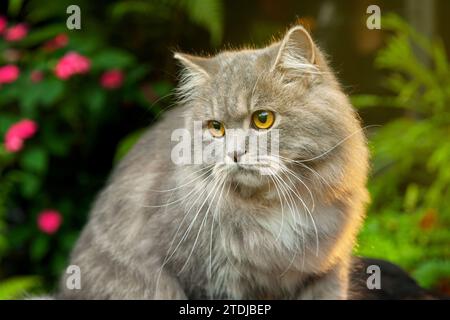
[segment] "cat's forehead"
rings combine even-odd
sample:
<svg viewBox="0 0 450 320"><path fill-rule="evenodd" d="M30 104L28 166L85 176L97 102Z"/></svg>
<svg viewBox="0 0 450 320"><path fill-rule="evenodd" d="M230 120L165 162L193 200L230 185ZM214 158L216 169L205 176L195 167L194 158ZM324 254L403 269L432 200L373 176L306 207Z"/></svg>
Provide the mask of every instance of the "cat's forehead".
<svg viewBox="0 0 450 320"><path fill-rule="evenodd" d="M259 93L256 86L266 72L265 67L261 62L261 55L257 52L251 50L246 52L232 53L224 53L216 58L220 60L219 65L219 70L211 80L209 93L212 106L212 111L216 115L220 115L222 118L237 119L245 117L252 112L257 100Z"/></svg>
<svg viewBox="0 0 450 320"><path fill-rule="evenodd" d="M238 83L245 86L254 80L256 74L255 69L255 61L257 60L257 56L253 54L224 54L217 57L219 67L217 72L212 79L212 85L217 89L222 89L229 88Z"/></svg>
<svg viewBox="0 0 450 320"><path fill-rule="evenodd" d="M242 51L230 52L225 52L217 55L215 59L217 62L219 67L217 72L214 77L217 83L231 81L237 81L241 82L250 81L254 81L261 72L267 71L270 66L264 50L240 50Z"/></svg>

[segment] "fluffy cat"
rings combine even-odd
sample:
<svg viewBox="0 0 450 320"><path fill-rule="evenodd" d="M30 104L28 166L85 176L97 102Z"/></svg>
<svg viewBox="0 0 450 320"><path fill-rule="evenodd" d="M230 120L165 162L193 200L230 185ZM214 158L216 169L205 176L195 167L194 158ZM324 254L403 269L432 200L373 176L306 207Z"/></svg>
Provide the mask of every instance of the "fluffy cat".
<svg viewBox="0 0 450 320"><path fill-rule="evenodd" d="M70 289L66 286L67 274L62 277L58 298L67 299L302 299L344 299L348 298L349 266L356 235L363 220L368 194L365 186L368 168L368 150L358 117L334 76L323 55L306 30L300 26L294 26L285 35L282 40L262 49L249 49L223 52L211 57L199 57L178 53L174 54L183 69L178 92L180 100L179 107L166 113L160 121L149 129L118 166L93 207L89 220L72 253L70 264L79 266L81 271L81 289ZM279 156L267 157L271 174L263 174L259 165L240 165L241 160L252 156L244 143L225 155L227 161L176 166L171 159L172 148L171 135L175 129L184 128L192 132L194 121L201 121L205 142L222 144L229 129L239 129L259 135L267 135L275 129L279 130ZM255 121L261 126L255 129Z"/></svg>

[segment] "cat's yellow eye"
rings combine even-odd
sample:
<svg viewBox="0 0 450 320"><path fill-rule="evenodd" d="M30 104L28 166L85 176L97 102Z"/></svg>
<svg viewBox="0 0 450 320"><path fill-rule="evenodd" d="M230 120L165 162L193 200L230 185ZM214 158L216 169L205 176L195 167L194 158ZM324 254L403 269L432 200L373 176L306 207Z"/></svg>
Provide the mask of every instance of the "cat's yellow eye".
<svg viewBox="0 0 450 320"><path fill-rule="evenodd" d="M221 122L213 120L209 120L207 125L210 132L213 136L219 138L219 137L223 137L225 133L225 128L223 124Z"/></svg>
<svg viewBox="0 0 450 320"><path fill-rule="evenodd" d="M254 112L252 116L252 122L253 126L257 129L268 129L273 125L275 118L274 113L271 111L264 110L261 110Z"/></svg>

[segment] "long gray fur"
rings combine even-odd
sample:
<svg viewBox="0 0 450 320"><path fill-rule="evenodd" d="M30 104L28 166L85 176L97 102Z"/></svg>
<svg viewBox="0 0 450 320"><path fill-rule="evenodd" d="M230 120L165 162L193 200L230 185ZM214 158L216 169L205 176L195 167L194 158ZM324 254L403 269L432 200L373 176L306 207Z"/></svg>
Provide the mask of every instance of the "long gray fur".
<svg viewBox="0 0 450 320"><path fill-rule="evenodd" d="M63 275L57 299L185 299L205 298L224 299L347 299L349 266L356 235L363 220L368 194L365 186L368 167L368 154L365 137L356 114L320 51L303 28L297 26L290 29L282 40L262 49L249 49L223 52L213 57L196 57L184 54L175 54L184 69L178 91L180 104L150 128L114 171L108 183L95 202L88 221L72 253L70 264L79 266L81 271L81 289L70 289L66 286L67 274ZM206 164L177 166L171 160L171 135L174 129L185 128L192 130L193 121L219 120L229 128L248 128L249 119L254 110L274 110L276 117L275 127L280 130L280 161L290 172L280 172L276 179L244 171L237 171L215 165L211 170Z"/></svg>

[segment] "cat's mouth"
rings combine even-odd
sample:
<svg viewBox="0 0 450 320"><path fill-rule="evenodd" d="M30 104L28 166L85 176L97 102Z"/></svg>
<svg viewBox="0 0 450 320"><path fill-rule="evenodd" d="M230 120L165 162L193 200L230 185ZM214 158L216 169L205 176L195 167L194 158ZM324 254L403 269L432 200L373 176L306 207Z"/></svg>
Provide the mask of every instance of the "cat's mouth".
<svg viewBox="0 0 450 320"><path fill-rule="evenodd" d="M261 164L263 163L257 164L236 163L235 164L229 165L228 166L228 170L233 173L236 174L245 174L264 175L264 170L270 170L271 166L267 164Z"/></svg>
<svg viewBox="0 0 450 320"><path fill-rule="evenodd" d="M253 165L241 164L236 164L233 170L239 173L244 173L259 174L259 172L258 168Z"/></svg>
<svg viewBox="0 0 450 320"><path fill-rule="evenodd" d="M250 187L258 187L265 183L264 177L267 175L268 168L269 167L261 164L256 165L254 164L246 164L234 163L236 164L226 165L225 170L227 175L227 179L231 182Z"/></svg>

